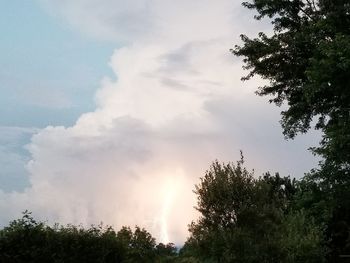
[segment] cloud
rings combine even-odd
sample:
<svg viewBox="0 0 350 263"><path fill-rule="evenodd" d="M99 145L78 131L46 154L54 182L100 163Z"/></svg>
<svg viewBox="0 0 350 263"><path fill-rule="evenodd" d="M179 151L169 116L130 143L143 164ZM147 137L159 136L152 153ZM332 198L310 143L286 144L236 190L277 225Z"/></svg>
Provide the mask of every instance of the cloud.
<svg viewBox="0 0 350 263"><path fill-rule="evenodd" d="M95 0L75 1L42 1L43 5L81 31L99 37L129 42L115 51L111 58L110 65L117 76L116 80L104 79L96 95L96 110L82 115L73 127L47 127L32 137L30 146L31 160L28 164L31 187L21 193L1 194L0 210L11 212L1 216L2 223L22 209L29 209L42 218L51 221L89 224L101 221L117 226L138 224L147 228L161 241L183 242L187 235L187 225L197 216L194 208L196 198L192 192L194 186L213 160L227 161L238 160L240 148L246 152L249 166L256 169L259 173L272 168L298 176L313 166L313 160L305 150L305 144L315 137L308 137L297 142L293 148L283 140L278 122L279 117L278 110L253 94L261 79L242 84L240 78L243 74L240 61L232 56L228 51L241 32L257 30L256 24L242 21L242 13L237 1L222 0L218 1L162 1L158 0L142 1L99 1Z"/></svg>
<svg viewBox="0 0 350 263"><path fill-rule="evenodd" d="M29 186L28 177L28 172L26 169L26 164L29 160L29 156L28 152L24 150L22 145L29 143L32 135L36 133L39 129L32 128L10 127L0 126L0 165L1 169L0 174L0 189L6 192L17 191L21 191Z"/></svg>
<svg viewBox="0 0 350 263"><path fill-rule="evenodd" d="M209 0L179 0L175 2L170 0L130 0L126 2L122 0L105 0L101 1L97 0L77 0L73 1L67 0L37 0L48 12L70 26L86 35L103 40L115 41L121 43L140 43L160 41L173 41L173 43L208 40L208 36L215 38L232 33L249 23L255 25L244 32L254 32L262 27L266 28L266 24L262 23L252 23L253 14L242 8L240 1L221 0L216 2ZM231 38L236 37L231 34Z"/></svg>
<svg viewBox="0 0 350 263"><path fill-rule="evenodd" d="M154 23L151 10L154 1L144 0L131 0L127 2L120 0L103 0L105 1L91 0L87 1L81 0L74 1L64 0L39 0L40 3L53 15L60 18L67 23L80 31L93 37L97 37L106 40L115 40L123 42L126 41L128 42L136 37L143 37L145 29L149 32L154 27Z"/></svg>

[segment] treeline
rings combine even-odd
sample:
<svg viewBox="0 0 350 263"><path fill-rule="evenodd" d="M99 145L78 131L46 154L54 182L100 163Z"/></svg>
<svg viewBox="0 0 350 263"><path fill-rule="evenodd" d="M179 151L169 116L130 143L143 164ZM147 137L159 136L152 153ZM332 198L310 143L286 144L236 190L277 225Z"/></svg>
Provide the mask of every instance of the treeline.
<svg viewBox="0 0 350 263"><path fill-rule="evenodd" d="M347 262L346 255L350 255L349 223L337 216L336 201L349 202L346 195L341 197L345 200L335 200L330 193L328 188L324 188L322 183L314 182L312 173L299 180L283 177L277 173L273 175L267 173L258 178L244 166L243 155L238 162L225 164L214 162L195 187L195 191L198 200L196 209L202 214L198 220L189 225L189 237L182 248L178 250L174 244L158 244L148 231L137 227L133 230L128 227L123 227L117 232L111 227L100 225L87 228L72 225L62 226L57 224L53 226L34 220L29 212L25 212L22 218L14 221L0 231L0 262L107 262L165 262L190 263L199 262L216 263L223 262L252 263L256 262L269 263L302 263Z"/></svg>
<svg viewBox="0 0 350 263"><path fill-rule="evenodd" d="M150 233L136 226L134 231L127 227L123 227L117 232L111 227L100 225L87 228L72 225L62 226L57 224L51 227L44 223L34 220L29 212L25 212L22 218L17 220L12 221L9 225L0 231L0 262L7 263L27 263L32 262L73 263L84 262L88 263L137 262L173 262L177 254L177 250L173 243L165 244L160 243L158 245Z"/></svg>

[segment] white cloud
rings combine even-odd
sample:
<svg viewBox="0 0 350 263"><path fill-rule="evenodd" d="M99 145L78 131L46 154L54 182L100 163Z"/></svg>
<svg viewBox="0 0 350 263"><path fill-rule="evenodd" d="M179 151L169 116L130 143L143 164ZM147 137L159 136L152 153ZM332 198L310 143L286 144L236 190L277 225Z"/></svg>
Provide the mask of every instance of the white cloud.
<svg viewBox="0 0 350 263"><path fill-rule="evenodd" d="M193 188L213 160L217 158L221 161L237 160L240 148L245 151L249 165L261 172L272 168L285 173L294 172L298 176L312 166L312 159L305 149L305 141L314 137L305 137L294 143L292 149L283 139L278 122L278 110L253 94L260 80L243 83L239 80L243 74L240 61L232 56L228 51L241 32L252 31L256 24L244 21L237 1L222 0L218 1L162 1L158 0L142 1L99 1L95 0L75 1L43 1L51 11L57 10L58 14L82 31L98 37L126 41L130 44L116 50L111 59L110 64L118 80L105 79L96 95L97 111L83 114L73 127L47 127L34 136L29 147L32 157L29 165L31 188L22 193L3 194L0 203L1 211L12 211L8 216L28 208L42 218L60 222L89 223L103 221L117 226L138 224L147 228L162 241L183 242L187 234L187 225L195 217Z"/></svg>
<svg viewBox="0 0 350 263"><path fill-rule="evenodd" d="M101 1L97 0L87 0L89 1L80 0L72 1L68 0L37 0L52 14L58 17L80 31L91 36L108 40L129 41L135 38L143 37L145 29L147 31L154 27L152 13L150 9L154 1L144 0L130 0L126 2L121 0L105 0Z"/></svg>

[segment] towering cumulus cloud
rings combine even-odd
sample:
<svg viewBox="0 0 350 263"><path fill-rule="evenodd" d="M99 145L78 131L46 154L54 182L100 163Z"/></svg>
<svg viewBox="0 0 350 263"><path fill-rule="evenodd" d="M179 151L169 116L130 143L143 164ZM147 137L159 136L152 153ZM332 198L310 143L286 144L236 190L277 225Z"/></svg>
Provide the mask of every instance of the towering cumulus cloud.
<svg viewBox="0 0 350 263"><path fill-rule="evenodd" d="M263 170L273 167L285 173L306 171L308 155L298 158L305 150L302 141L291 149L283 140L278 123L278 112L252 93L258 82L241 83L241 63L230 54L229 50L238 38L239 33L253 31L255 25L246 23L252 16L244 16L239 1L185 0L130 0L126 1L114 0L49 0L40 2L51 12L77 29L92 36L119 42L124 45L113 53L110 63L117 80L104 79L96 95L96 110L82 115L73 127L47 127L34 136L28 148L31 154L31 160L28 164L31 187L22 192L0 193L0 207L3 221L25 209L32 210L34 214L50 221L90 224L101 222L118 226L136 224L146 228L161 241L183 242L187 234L187 225L196 217L194 207L196 199L192 191L197 180L217 157L220 161L237 160L240 148L245 151L250 165L259 167Z"/></svg>

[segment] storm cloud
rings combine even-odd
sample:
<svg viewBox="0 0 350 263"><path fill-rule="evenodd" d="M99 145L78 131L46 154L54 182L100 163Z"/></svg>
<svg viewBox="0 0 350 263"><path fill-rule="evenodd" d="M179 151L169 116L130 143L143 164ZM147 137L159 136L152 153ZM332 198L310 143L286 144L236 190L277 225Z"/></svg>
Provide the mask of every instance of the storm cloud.
<svg viewBox="0 0 350 263"><path fill-rule="evenodd" d="M96 110L82 115L72 127L46 127L33 136L28 147L31 159L28 164L30 186L23 191L7 193L0 192L1 221L5 222L25 209L29 209L39 218L52 222L89 224L102 222L118 227L126 225L146 227L159 241L182 243L187 235L187 225L196 218L195 206L196 198L192 191L199 178L214 160L233 161L239 159L239 150L244 150L248 167L255 168L257 176L268 170L279 171L284 175L300 176L314 166L316 161L305 149L317 141L317 136L312 135L304 136L291 143L284 140L278 121L280 109L268 104L266 98L258 98L253 92L264 81L257 79L242 83L240 77L247 73L241 71L242 63L228 51L239 40L238 35L243 32L253 33L265 28L267 24L260 24L253 21L253 14L247 13L238 1L222 0L218 1L200 0L187 1L149 0L114 1L104 0L49 1L41 0L41 4L54 16L84 34L103 40L114 41L118 47L112 55L109 63L115 74L115 79L102 79L100 88L96 93Z"/></svg>

